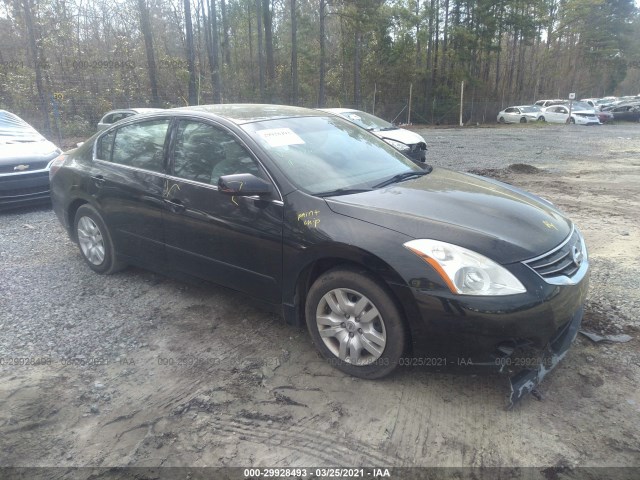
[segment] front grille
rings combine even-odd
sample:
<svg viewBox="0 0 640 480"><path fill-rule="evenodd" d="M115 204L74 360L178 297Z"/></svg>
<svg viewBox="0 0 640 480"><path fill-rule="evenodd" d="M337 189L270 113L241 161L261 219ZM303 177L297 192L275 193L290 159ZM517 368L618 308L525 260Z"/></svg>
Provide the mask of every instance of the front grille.
<svg viewBox="0 0 640 480"><path fill-rule="evenodd" d="M6 165L0 165L0 173L15 173L30 172L45 169L50 161L47 160L45 161L25 161L25 162ZM15 170L15 166L28 165L28 169L20 170Z"/></svg>
<svg viewBox="0 0 640 480"><path fill-rule="evenodd" d="M587 260L585 251L581 237L578 231L575 228L568 240L564 242L561 246L542 256L525 263L545 279L549 279L563 276L569 278L576 274L582 263Z"/></svg>

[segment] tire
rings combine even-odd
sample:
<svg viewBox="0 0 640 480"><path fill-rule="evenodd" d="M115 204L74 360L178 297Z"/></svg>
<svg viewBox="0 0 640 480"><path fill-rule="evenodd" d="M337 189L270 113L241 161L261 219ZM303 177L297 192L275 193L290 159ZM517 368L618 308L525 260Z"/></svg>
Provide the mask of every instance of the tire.
<svg viewBox="0 0 640 480"><path fill-rule="evenodd" d="M504 124L506 123L504 117L500 117L498 121L500 122L498 123Z"/></svg>
<svg viewBox="0 0 640 480"><path fill-rule="evenodd" d="M526 117L522 117L520 120L521 125L523 123L527 123L527 121Z"/></svg>
<svg viewBox="0 0 640 480"><path fill-rule="evenodd" d="M572 117L570 117L569 122L570 124L574 124L576 123L574 118Z"/></svg>
<svg viewBox="0 0 640 480"><path fill-rule="evenodd" d="M124 264L116 260L114 248L110 233L105 223L100 215L95 208L87 204L79 207L76 213L74 221L74 230L82 256L85 261L92 270L100 274L112 274L124 268Z"/></svg>
<svg viewBox="0 0 640 480"><path fill-rule="evenodd" d="M545 117L543 116L539 116L541 117L538 117L537 121L540 122L544 122L542 123L546 122Z"/></svg>
<svg viewBox="0 0 640 480"><path fill-rule="evenodd" d="M339 268L326 272L317 279L308 291L305 309L307 326L314 344L326 360L333 366L346 373L356 377L367 379L376 379L386 376L396 368L407 344L407 330L401 314L388 291L365 271L353 269Z"/></svg>

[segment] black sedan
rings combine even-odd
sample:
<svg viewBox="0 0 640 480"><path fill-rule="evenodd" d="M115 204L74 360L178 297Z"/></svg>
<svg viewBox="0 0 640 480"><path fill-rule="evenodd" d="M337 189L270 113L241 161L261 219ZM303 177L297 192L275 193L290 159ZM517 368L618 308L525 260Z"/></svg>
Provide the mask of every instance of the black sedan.
<svg viewBox="0 0 640 480"><path fill-rule="evenodd" d="M511 403L532 391L550 369L563 357L577 333L588 284L589 265L584 240L572 222L545 200L500 182L438 168L423 169L372 134L336 116L313 110L275 105L218 105L176 109L130 118L98 134L51 166L53 208L93 271L109 274L128 264L215 282L278 306L289 324L306 324L316 346L329 363L352 375L369 379L383 377L399 365L419 365L438 368L450 365L481 366L512 373Z"/></svg>
<svg viewBox="0 0 640 480"><path fill-rule="evenodd" d="M32 127L19 117L7 111L0 110L0 210L4 210L36 203L49 202L49 164L63 152L47 140Z"/></svg>
<svg viewBox="0 0 640 480"><path fill-rule="evenodd" d="M639 122L640 120L640 103L632 103L628 104L621 104L604 108L603 111L612 114L615 121L616 120Z"/></svg>

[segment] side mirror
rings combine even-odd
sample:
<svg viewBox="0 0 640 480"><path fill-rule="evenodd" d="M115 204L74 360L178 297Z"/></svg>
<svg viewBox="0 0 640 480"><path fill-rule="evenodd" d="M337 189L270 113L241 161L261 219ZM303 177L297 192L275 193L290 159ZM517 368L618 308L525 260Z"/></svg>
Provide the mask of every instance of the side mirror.
<svg viewBox="0 0 640 480"><path fill-rule="evenodd" d="M221 192L233 195L245 196L264 195L270 194L272 192L272 188L270 184L264 180L259 178L252 174L246 173L242 174L234 174L221 176L218 181L218 187Z"/></svg>

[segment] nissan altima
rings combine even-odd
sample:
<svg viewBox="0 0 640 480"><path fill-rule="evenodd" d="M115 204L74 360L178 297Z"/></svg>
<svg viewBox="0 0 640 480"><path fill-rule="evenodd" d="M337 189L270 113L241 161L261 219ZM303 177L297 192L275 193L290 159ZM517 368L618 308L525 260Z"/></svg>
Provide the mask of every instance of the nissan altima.
<svg viewBox="0 0 640 480"><path fill-rule="evenodd" d="M317 349L328 362L348 374L367 379L383 377L400 365L420 365L438 368L462 364L509 373L511 382L510 404L529 393L565 355L580 326L588 282L589 261L584 240L574 223L547 201L498 181L439 168L422 168L373 134L332 114L302 108L271 105L212 105L176 109L131 117L99 133L78 148L57 158L50 169L54 210L91 270L107 275L129 264L214 282L278 306L288 324L306 325Z"/></svg>

